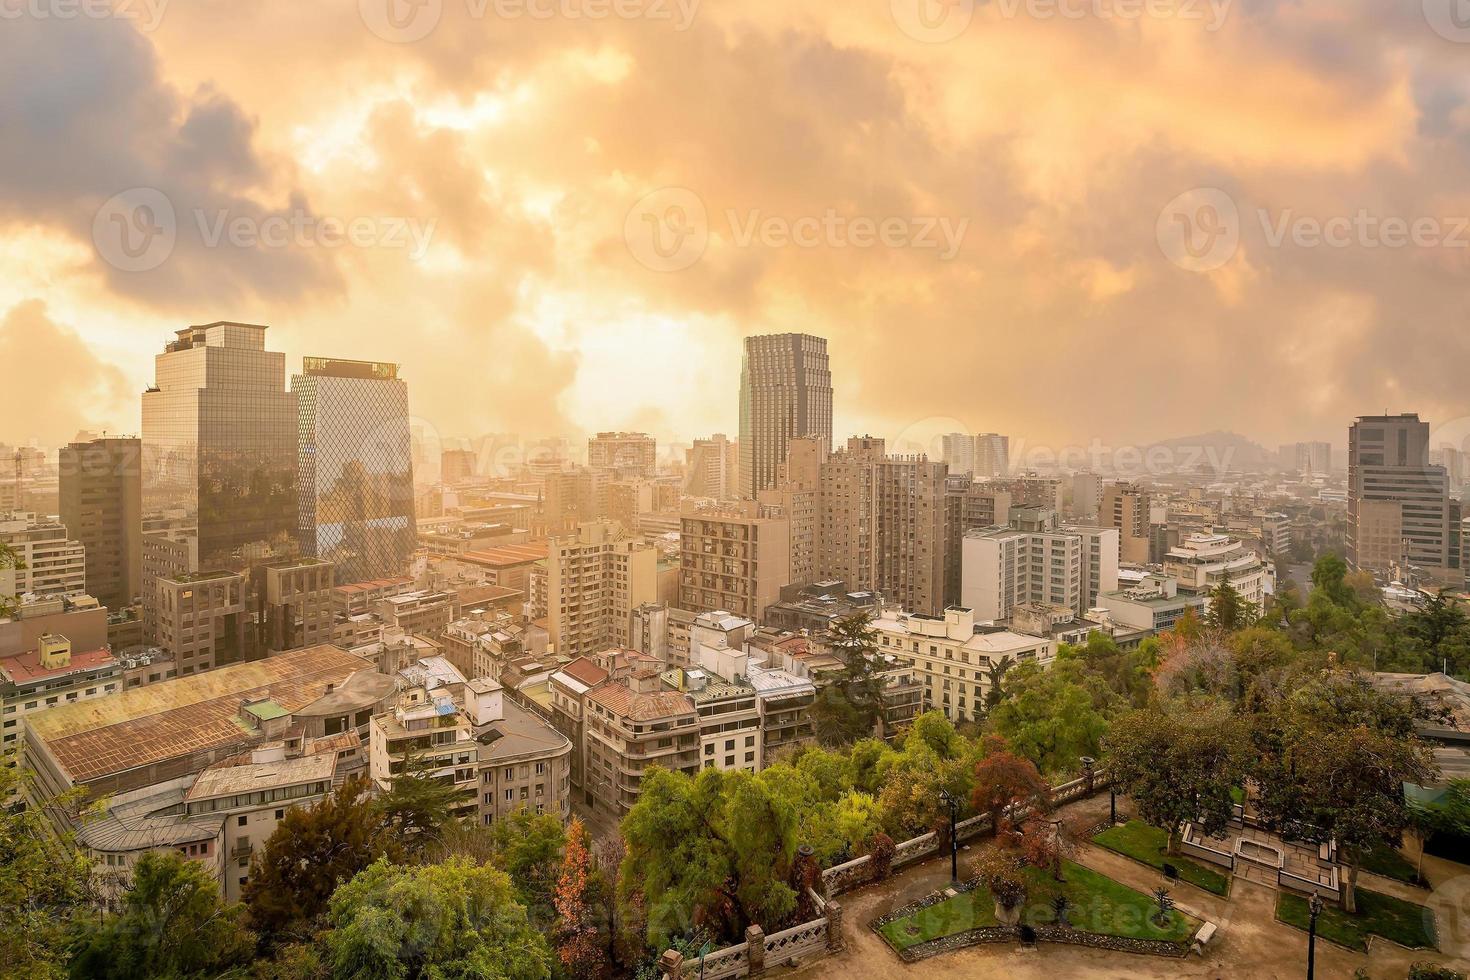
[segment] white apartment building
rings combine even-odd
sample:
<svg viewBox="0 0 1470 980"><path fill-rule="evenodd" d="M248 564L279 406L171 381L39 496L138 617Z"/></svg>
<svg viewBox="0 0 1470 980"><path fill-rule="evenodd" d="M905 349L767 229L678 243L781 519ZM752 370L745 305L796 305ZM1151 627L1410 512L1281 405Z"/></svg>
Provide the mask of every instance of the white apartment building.
<svg viewBox="0 0 1470 980"><path fill-rule="evenodd" d="M1024 507L1011 509L1011 526L968 531L962 542L961 567L961 605L973 610L977 621L994 622L1009 618L1015 606L1036 603L1068 608L1080 619L1096 602L1098 595L1118 589L1119 533L1116 529L1060 525L1051 509Z"/></svg>
<svg viewBox="0 0 1470 980"><path fill-rule="evenodd" d="M1222 534L1192 534L1166 554L1164 564L1165 573L1177 580L1179 591L1187 595L1205 596L1226 579L1258 613L1263 612L1267 594L1268 570L1258 555L1236 538Z"/></svg>
<svg viewBox="0 0 1470 980"><path fill-rule="evenodd" d="M593 654L610 647L628 647L631 612L639 606L658 601L657 549L628 533L618 522L602 521L581 524L577 534L554 538L549 545L546 568L546 594L548 630L557 655L570 658Z"/></svg>
<svg viewBox="0 0 1470 980"><path fill-rule="evenodd" d="M67 529L61 524L28 512L13 512L0 518L0 543L9 546L20 560L15 568L0 568L0 595L9 596L33 595L39 597L80 595L86 592L85 569L85 547L81 542L69 539Z"/></svg>
<svg viewBox="0 0 1470 980"><path fill-rule="evenodd" d="M981 718L986 694L990 687L989 668L1007 659L1014 665L1033 662L1048 666L1056 657L1056 642L1050 637L1027 636L996 627L976 626L976 615L969 608L951 607L942 618L889 610L871 624L879 637L879 653L915 670L922 684L924 710L940 710L956 724Z"/></svg>

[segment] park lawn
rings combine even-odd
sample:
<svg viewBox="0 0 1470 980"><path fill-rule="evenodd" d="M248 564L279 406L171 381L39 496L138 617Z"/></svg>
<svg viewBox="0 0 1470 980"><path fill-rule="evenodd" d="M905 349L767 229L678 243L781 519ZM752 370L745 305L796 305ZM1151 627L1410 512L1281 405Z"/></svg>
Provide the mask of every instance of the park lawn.
<svg viewBox="0 0 1470 980"><path fill-rule="evenodd" d="M1420 884L1419 879L1413 864L1405 858L1397 849L1387 846L1379 846L1363 856L1361 865L1362 869L1379 875L1410 884Z"/></svg>
<svg viewBox="0 0 1470 980"><path fill-rule="evenodd" d="M1226 876L1181 856L1166 856L1167 833L1135 819L1123 825L1110 827L1092 838L1095 843L1161 871L1166 861L1178 869L1181 880L1220 896L1228 895L1229 880Z"/></svg>
<svg viewBox="0 0 1470 980"><path fill-rule="evenodd" d="M1182 943L1192 937L1201 924L1196 918L1172 909L1166 926L1160 927L1151 921L1156 908L1153 898L1073 862L1063 862L1064 882L1056 882L1046 869L1027 868L1028 894L1021 921L1034 926L1051 924L1055 917L1050 902L1059 892L1069 899L1068 921L1079 932ZM987 888L979 887L879 927L880 934L898 952L931 940L996 925L993 899Z"/></svg>
<svg viewBox="0 0 1470 980"><path fill-rule="evenodd" d="M1356 893L1358 913L1351 915L1332 905L1325 907L1318 920L1318 934L1350 949L1361 951L1366 950L1368 934L1377 935L1409 948L1437 948L1429 912L1422 906L1359 887ZM1308 899L1295 894L1282 892L1278 899L1276 917L1281 921L1305 931L1309 928Z"/></svg>
<svg viewBox="0 0 1470 980"><path fill-rule="evenodd" d="M1058 893L1066 896L1070 904L1067 914L1068 922L1077 931L1128 938L1184 943L1201 927L1201 921L1176 909L1170 911L1166 926L1156 925L1152 919L1158 908L1153 897L1137 891L1111 878L1072 862L1063 862L1064 882L1058 883L1043 869L1028 868L1026 873L1031 883L1022 921L1034 926L1051 924L1056 917L1049 901Z"/></svg>
<svg viewBox="0 0 1470 980"><path fill-rule="evenodd" d="M965 932L977 928L998 925L994 913L994 902L987 888L981 887L962 893L881 927L879 931L896 950L901 952L909 947L938 938Z"/></svg>

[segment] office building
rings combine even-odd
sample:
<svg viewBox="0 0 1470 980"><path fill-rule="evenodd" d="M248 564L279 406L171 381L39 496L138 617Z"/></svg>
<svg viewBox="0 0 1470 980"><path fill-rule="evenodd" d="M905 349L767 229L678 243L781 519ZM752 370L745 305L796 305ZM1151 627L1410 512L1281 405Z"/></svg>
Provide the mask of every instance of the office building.
<svg viewBox="0 0 1470 980"><path fill-rule="evenodd" d="M16 655L0 657L0 742L0 751L8 752L19 747L27 716L59 706L109 696L122 690L124 683L122 665L106 646L89 649L75 648L68 637L54 632L41 635L34 646Z"/></svg>
<svg viewBox="0 0 1470 980"><path fill-rule="evenodd" d="M1367 416L1357 419L1349 431L1347 559L1353 568L1367 570L1380 577L1409 574L1409 569L1443 585L1464 581L1460 561L1460 505L1448 495L1445 468L1429 464L1429 425L1413 414L1393 416Z"/></svg>
<svg viewBox="0 0 1470 980"><path fill-rule="evenodd" d="M1136 484L1126 483L1111 483L1104 488L1098 518L1100 525L1118 530L1122 562L1130 564L1144 564L1150 561L1151 500L1148 490Z"/></svg>
<svg viewBox="0 0 1470 980"><path fill-rule="evenodd" d="M154 643L173 657L180 677L246 660L251 620L245 578L241 572L207 571L160 578L155 581L156 615Z"/></svg>
<svg viewBox="0 0 1470 980"><path fill-rule="evenodd" d="M546 565L546 593L548 630L557 655L569 658L590 655L610 647L627 647L631 613L636 607L657 601L657 550L613 522L602 521L582 524L576 534L553 538L549 544Z"/></svg>
<svg viewBox="0 0 1470 980"><path fill-rule="evenodd" d="M450 449L441 452L441 482L447 486L455 486L471 479L477 474L477 456L473 450L461 449Z"/></svg>
<svg viewBox="0 0 1470 980"><path fill-rule="evenodd" d="M718 508L687 507L681 517L679 588L679 607L696 612L718 610L754 619L779 598L780 590L790 583L790 522L779 510L763 507L751 500Z"/></svg>
<svg viewBox="0 0 1470 980"><path fill-rule="evenodd" d="M1009 475L1011 466L1009 457L1010 441L1008 436L994 433L983 433L976 436L974 442L974 463L973 476L978 479L991 479L1004 478Z"/></svg>
<svg viewBox="0 0 1470 980"><path fill-rule="evenodd" d="M397 364L309 357L304 360L303 373L292 377L291 390L297 401L299 444L297 486L299 534L303 554L334 563L336 580L344 584L403 575L411 560L416 536L407 384L399 378Z"/></svg>
<svg viewBox="0 0 1470 980"><path fill-rule="evenodd" d="M1068 514L1071 519L1085 523L1094 523L1098 521L1102 502L1103 483L1099 475L1091 473L1077 473L1072 476L1072 499Z"/></svg>
<svg viewBox="0 0 1470 980"><path fill-rule="evenodd" d="M1207 597L1221 584L1227 581L1258 614L1264 611L1267 590L1268 570L1258 554L1245 546L1241 540L1230 535L1201 533L1188 536L1168 552L1163 563L1165 574L1177 581L1179 593L1190 596Z"/></svg>
<svg viewBox="0 0 1470 980"><path fill-rule="evenodd" d="M737 442L729 439L723 434L716 434L706 439L696 439L687 453L683 491L687 496L704 497L720 500L736 498L739 493L738 473L739 453Z"/></svg>
<svg viewBox="0 0 1470 980"><path fill-rule="evenodd" d="M1017 605L1041 604L1069 609L1079 619L1095 605L1098 595L1118 590L1118 534L1115 529L1061 525L1053 511L1030 507L1012 509L1010 526L967 532L963 540L961 602L982 623L1008 619Z"/></svg>
<svg viewBox="0 0 1470 980"><path fill-rule="evenodd" d="M941 435L941 451L942 459L952 476L957 475L973 476L975 472L975 461L976 439L974 435L959 433Z"/></svg>
<svg viewBox="0 0 1470 980"><path fill-rule="evenodd" d="M790 439L805 437L815 439L824 452L830 450L832 438L832 381L825 339L805 334L778 334L745 338L740 391L739 476L742 499L756 499L759 492L776 486L779 468L787 460L787 446Z"/></svg>
<svg viewBox="0 0 1470 980"><path fill-rule="evenodd" d="M81 543L85 550L86 591L110 609L119 610L131 604L142 590L142 488L141 440L134 438L101 438L62 447L58 453L59 515L69 537Z"/></svg>
<svg viewBox="0 0 1470 980"><path fill-rule="evenodd" d="M0 516L0 543L10 548L17 560L11 567L0 568L0 596L34 597L39 598L80 596L86 594L86 549L80 541L74 540L64 525L32 513L15 512Z"/></svg>
<svg viewBox="0 0 1470 980"><path fill-rule="evenodd" d="M1307 476L1322 476L1329 475L1331 471L1331 444L1326 442L1300 442L1281 445L1279 452L1279 465L1282 470Z"/></svg>
<svg viewBox="0 0 1470 980"><path fill-rule="evenodd" d="M331 562L310 558L280 560L257 566L252 573L261 580L253 591L260 605L255 618L261 632L260 647L270 653L331 643L335 619L333 596L335 569Z"/></svg>
<svg viewBox="0 0 1470 980"><path fill-rule="evenodd" d="M587 466L594 468L618 471L620 475L653 477L657 470L657 450L655 437L646 433L624 432L601 432L588 439Z"/></svg>

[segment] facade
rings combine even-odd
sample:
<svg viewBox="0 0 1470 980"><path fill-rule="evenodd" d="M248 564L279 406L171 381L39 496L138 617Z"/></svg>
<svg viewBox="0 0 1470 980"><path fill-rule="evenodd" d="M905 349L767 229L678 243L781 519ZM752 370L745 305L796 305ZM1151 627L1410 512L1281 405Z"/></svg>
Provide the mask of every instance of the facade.
<svg viewBox="0 0 1470 980"><path fill-rule="evenodd" d="M1149 574L1139 584L1124 590L1106 593L1099 598L1099 606L1105 610L1111 623L1143 634L1155 634L1169 630L1191 609L1203 619L1208 603L1208 596L1179 593L1177 580L1167 575Z"/></svg>
<svg viewBox="0 0 1470 980"><path fill-rule="evenodd" d="M588 467L615 470L631 476L653 477L657 469L657 450L655 437L645 433L621 432L601 432L588 440Z"/></svg>
<svg viewBox="0 0 1470 980"><path fill-rule="evenodd" d="M976 436L974 442L974 463L973 476L978 479L989 479L1004 478L1010 473L1009 436L993 433L983 433Z"/></svg>
<svg viewBox="0 0 1470 980"><path fill-rule="evenodd" d="M796 438L788 441L786 461L779 470L776 487L758 492L757 499L763 506L777 509L785 516L790 528L790 572L787 584L805 584L816 580L817 574L821 467L828 454L828 448L816 439Z"/></svg>
<svg viewBox="0 0 1470 980"><path fill-rule="evenodd" d="M297 517L302 553L335 563L338 582L349 583L402 575L410 563L416 539L407 383L398 378L397 364L307 357L301 374L292 377L291 388L297 403L298 434Z"/></svg>
<svg viewBox="0 0 1470 980"><path fill-rule="evenodd" d="M248 626L251 618L248 609L244 575L236 572L216 571L161 578L156 581L156 644L173 657L178 673L183 676L246 660Z"/></svg>
<svg viewBox="0 0 1470 980"><path fill-rule="evenodd" d="M604 521L580 525L578 533L552 539L548 548L546 583L548 629L557 654L569 658L592 654L612 646L627 647L631 613L637 607L657 600L657 550L633 537L618 524Z"/></svg>
<svg viewBox="0 0 1470 980"><path fill-rule="evenodd" d="M1460 564L1460 505L1448 495L1445 468L1429 464L1429 426L1415 415L1359 417L1349 431L1347 559L1352 567L1386 577L1402 566L1414 566L1427 576L1448 583L1464 576Z"/></svg>
<svg viewBox="0 0 1470 980"><path fill-rule="evenodd" d="M597 807L620 818L638 801L644 770L654 765L695 776L701 767L701 723L693 700L683 692L659 690L656 674L651 685L641 685L638 691L627 683L609 679L586 694L584 791Z"/></svg>
<svg viewBox="0 0 1470 980"><path fill-rule="evenodd" d="M1259 613L1264 610L1267 588L1268 572L1260 557L1237 538L1221 534L1193 534L1167 553L1164 563L1164 572L1177 581L1179 591L1187 595L1208 597L1211 591L1226 581Z"/></svg>
<svg viewBox="0 0 1470 980"><path fill-rule="evenodd" d="M850 438L845 449L833 453L821 466L820 482L817 574L824 579L839 579L858 591L877 591L896 604L923 612L944 610L949 562L951 508L945 464L929 462L925 457L887 457L884 440L867 436Z"/></svg>
<svg viewBox="0 0 1470 980"><path fill-rule="evenodd" d="M990 670L1008 662L1012 665L1026 663L1050 664L1056 656L1056 642L1049 637L1027 636L994 627L977 627L974 612L956 606L939 617L906 614L900 611L887 611L872 624L879 639L878 654L893 658L894 667L907 667L915 671L923 687L923 710L940 710L954 723L980 720L984 713L986 695L991 686Z"/></svg>
<svg viewBox="0 0 1470 980"><path fill-rule="evenodd" d="M573 744L566 735L511 700L498 698L498 689L477 678L466 683L466 698L480 701L482 708L474 730L479 749L477 759L480 824L487 826L523 810L539 815L554 814L564 825L571 819Z"/></svg>
<svg viewBox="0 0 1470 980"><path fill-rule="evenodd" d="M254 591L260 606L256 618L261 634L261 647L271 653L332 642L334 624L333 593L335 569L333 562L304 558L278 561L257 566L253 573L261 579Z"/></svg>
<svg viewBox="0 0 1470 980"><path fill-rule="evenodd" d="M142 563L141 440L134 438L103 438L63 446L58 453L59 515L69 537L81 543L85 549L86 590L109 609L118 610L130 605L142 590Z"/></svg>
<svg viewBox="0 0 1470 980"><path fill-rule="evenodd" d="M742 499L756 499L759 492L776 486L779 468L786 460L789 439L807 437L817 440L824 450L830 450L832 438L832 381L825 339L805 334L778 334L745 338L740 391L739 476Z"/></svg>
<svg viewBox="0 0 1470 980"><path fill-rule="evenodd" d="M1103 487L1101 477L1092 473L1077 473L1072 476L1072 497L1069 515L1074 520L1093 523L1098 522L1102 501L1102 491Z"/></svg>
<svg viewBox="0 0 1470 980"><path fill-rule="evenodd" d="M285 355L265 350L265 326L228 322L183 328L155 360L155 383L142 397L143 509L146 516L177 511L198 536L191 572L206 569L242 570L261 560L292 554L296 549L297 511L297 409L294 395L285 389Z"/></svg>
<svg viewBox="0 0 1470 980"><path fill-rule="evenodd" d="M1150 561L1151 498L1148 491L1136 484L1108 484L1104 489L1098 517L1100 525L1119 530L1121 561L1131 564L1144 564Z"/></svg>
<svg viewBox="0 0 1470 980"><path fill-rule="evenodd" d="M716 434L706 439L696 439L686 456L685 480L683 490L686 495L723 500L738 497L738 444L723 434Z"/></svg>
<svg viewBox="0 0 1470 980"><path fill-rule="evenodd" d="M74 651L71 641L63 635L47 633L39 637L35 647L17 655L0 658L0 752L19 748L27 716L55 707L112 695L124 689L123 667L106 647Z"/></svg>
<svg viewBox="0 0 1470 980"><path fill-rule="evenodd" d="M1052 510L1025 507L1012 509L1010 526L968 532L963 539L961 601L981 623L1008 619L1017 605L1038 603L1070 609L1077 618L1083 617L1101 594L1118 590L1118 531L1108 528L1061 526Z"/></svg>
<svg viewBox="0 0 1470 980"><path fill-rule="evenodd" d="M18 560L13 567L0 568L0 596L68 597L86 595L86 551L84 545L70 536L66 526L31 513L14 512L0 517L0 542L12 550Z"/></svg>
<svg viewBox="0 0 1470 980"><path fill-rule="evenodd" d="M584 785L585 751L585 733L588 693L609 679L609 672L585 657L581 656L550 676L552 724L568 739L572 747L570 775L572 787L580 791Z"/></svg>
<svg viewBox="0 0 1470 980"><path fill-rule="evenodd" d="M779 598L780 590L791 582L790 521L779 511L750 502L719 509L687 508L681 517L679 607L694 611L722 610L753 619Z"/></svg>
<svg viewBox="0 0 1470 980"><path fill-rule="evenodd" d="M976 439L974 435L962 433L950 433L941 436L941 450L942 460L946 465L951 475L973 476L975 472L976 451Z"/></svg>
<svg viewBox="0 0 1470 980"><path fill-rule="evenodd" d="M824 581L802 586L793 585L782 589L779 601L767 607L759 619L763 624L774 629L794 632L805 631L815 634L823 632L836 620L860 614L875 615L881 608L882 603L878 595L872 592L854 592L848 590L845 583L838 581Z"/></svg>
<svg viewBox="0 0 1470 980"><path fill-rule="evenodd" d="M458 449L451 449L441 452L441 482L448 486L454 486L472 479L477 473L477 456L472 450Z"/></svg>

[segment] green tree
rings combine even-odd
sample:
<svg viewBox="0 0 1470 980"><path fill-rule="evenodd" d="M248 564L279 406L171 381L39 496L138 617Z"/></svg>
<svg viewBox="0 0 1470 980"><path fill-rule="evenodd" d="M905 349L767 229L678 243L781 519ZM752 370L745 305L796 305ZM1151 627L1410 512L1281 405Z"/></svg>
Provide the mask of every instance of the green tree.
<svg viewBox="0 0 1470 980"><path fill-rule="evenodd" d="M134 866L132 885L123 895L121 912L78 937L70 967L72 977L120 980L216 976L251 961L256 939L243 923L243 908L223 902L217 883L204 866L175 852L153 852L143 855Z"/></svg>
<svg viewBox="0 0 1470 980"><path fill-rule="evenodd" d="M840 685L833 684L824 688L818 695L811 709L811 716L815 733L822 746L840 746L849 744L871 732L871 719L867 719L852 703Z"/></svg>
<svg viewBox="0 0 1470 980"><path fill-rule="evenodd" d="M336 891L329 907L330 930L323 939L334 977L350 980L466 980L495 977L510 980L549 980L554 959L544 934L531 926L525 910L515 899L510 878L501 870L453 857L444 863L422 866L399 866L380 859Z"/></svg>
<svg viewBox="0 0 1470 980"><path fill-rule="evenodd" d="M563 853L567 839L560 818L551 814L535 814L523 808L487 828L480 828L490 837L493 863L508 874L514 886L517 898L536 922L549 921L554 914L554 892L562 867Z"/></svg>
<svg viewBox="0 0 1470 980"><path fill-rule="evenodd" d="M1251 606L1225 577L1210 593L1210 601L1205 624L1214 629L1229 633L1251 626L1255 619L1255 611Z"/></svg>
<svg viewBox="0 0 1470 980"><path fill-rule="evenodd" d="M0 543L0 570L25 568L24 563L12 548L4 543ZM0 618L7 618L14 614L16 596L0 593Z"/></svg>
<svg viewBox="0 0 1470 980"><path fill-rule="evenodd" d="M385 832L380 815L368 796L368 780L355 776L311 807L290 807L253 861L242 896L252 926L272 944L310 939L335 889L381 857L400 858L402 853L393 837Z"/></svg>
<svg viewBox="0 0 1470 980"><path fill-rule="evenodd" d="M411 755L403 761L403 770L393 778L389 790L375 799L374 805L385 826L410 856L421 858L441 842L446 828L456 821L455 810L466 803L464 793L449 781L431 775L418 757Z"/></svg>
<svg viewBox="0 0 1470 980"><path fill-rule="evenodd" d="M984 700L984 711L987 717L1006 696L1005 681L1006 676L1015 664L1014 658L1008 655L1004 655L997 659L990 661L986 666L986 686Z"/></svg>
<svg viewBox="0 0 1470 980"><path fill-rule="evenodd" d="M1348 571L1346 563L1340 556L1329 554L1323 556L1316 561L1311 576L1314 590L1322 593L1326 599L1338 606L1352 607L1357 605L1357 597L1353 590L1346 582Z"/></svg>
<svg viewBox="0 0 1470 980"><path fill-rule="evenodd" d="M83 854L73 848L74 837L68 832L54 833L46 811L57 812L61 818L68 821L80 805L81 790L31 805L0 806L0 923L0 964L22 977L46 978L64 975L66 929L73 917L85 912L92 894L91 866ZM23 774L12 753L0 758L0 802L25 791L29 777Z"/></svg>
<svg viewBox="0 0 1470 980"><path fill-rule="evenodd" d="M1027 663L1013 670L1011 693L990 712L989 721L994 731L1005 737L1015 751L1029 758L1046 774L1074 769L1081 756L1099 756L1101 739L1108 727L1104 710L1114 698L1101 679L1089 674L1082 663L1075 659L1058 659L1049 669Z"/></svg>
<svg viewBox="0 0 1470 980"><path fill-rule="evenodd" d="M1137 709L1115 720L1105 742L1109 769L1117 783L1126 791L1146 821L1168 832L1168 852L1175 852L1184 823L1195 822L1206 835L1221 834L1232 815L1232 789L1242 785L1249 758L1249 744L1244 724L1223 705L1192 699L1170 705L1167 710Z"/></svg>

